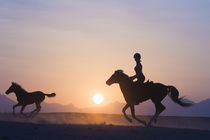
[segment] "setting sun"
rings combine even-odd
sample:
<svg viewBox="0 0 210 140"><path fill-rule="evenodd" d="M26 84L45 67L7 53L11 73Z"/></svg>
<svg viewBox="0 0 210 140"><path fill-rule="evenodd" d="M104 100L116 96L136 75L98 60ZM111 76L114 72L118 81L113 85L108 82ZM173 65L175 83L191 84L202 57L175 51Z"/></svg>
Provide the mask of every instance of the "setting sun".
<svg viewBox="0 0 210 140"><path fill-rule="evenodd" d="M93 98L93 102L96 104L101 104L102 103L104 99L102 95L103 94L94 94Z"/></svg>

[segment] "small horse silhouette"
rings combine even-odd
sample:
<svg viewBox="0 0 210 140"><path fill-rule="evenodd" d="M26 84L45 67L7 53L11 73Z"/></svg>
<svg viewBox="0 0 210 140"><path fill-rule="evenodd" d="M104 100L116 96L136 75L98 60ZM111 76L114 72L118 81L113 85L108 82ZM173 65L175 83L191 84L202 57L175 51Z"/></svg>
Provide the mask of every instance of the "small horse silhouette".
<svg viewBox="0 0 210 140"><path fill-rule="evenodd" d="M167 86L160 83L145 83L141 86L133 82L128 76L129 75L124 74L122 70L117 70L106 82L106 84L110 86L111 85L115 83L118 83L125 99L127 103L124 107L122 111L126 119L130 122L132 122L132 120L126 115L126 111L130 106L132 116L134 119L143 124L146 126L146 122L137 118L136 119L134 106L139 104L141 102L151 99L152 101L155 105L156 111L154 115L149 122L147 126L148 127L150 127L153 121L156 122L158 117L162 111L163 112L165 110L165 106L160 102L167 96L165 95L169 95L174 102L184 107L187 107L193 105L189 103L185 103L180 100L183 98L178 98L179 94L178 90L173 86Z"/></svg>
<svg viewBox="0 0 210 140"><path fill-rule="evenodd" d="M35 103L36 107L36 109L32 111L28 117L31 117L33 114L33 117L38 114L41 109L41 104L40 106L41 102L45 99L45 96L50 97L54 97L57 95L54 93L48 94L44 94L44 93L40 91L32 92L30 93L25 90L19 85L16 83L12 82L12 84L6 92L7 96L10 93L14 92L17 98L18 104L14 105L13 108L13 113L15 116L15 108L19 106L23 106L22 107L20 111L20 113L26 117L27 117L23 112L26 106L27 105Z"/></svg>

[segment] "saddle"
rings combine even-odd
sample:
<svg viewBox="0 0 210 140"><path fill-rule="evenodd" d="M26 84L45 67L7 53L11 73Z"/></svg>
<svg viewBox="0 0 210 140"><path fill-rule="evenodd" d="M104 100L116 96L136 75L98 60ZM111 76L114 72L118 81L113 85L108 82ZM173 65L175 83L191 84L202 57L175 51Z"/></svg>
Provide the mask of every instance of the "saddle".
<svg viewBox="0 0 210 140"><path fill-rule="evenodd" d="M144 84L143 82L143 85L150 87L154 84L153 81L151 81L147 80Z"/></svg>
<svg viewBox="0 0 210 140"><path fill-rule="evenodd" d="M153 87L154 83L155 82L147 80L146 82L142 83L136 83L136 86L138 86L144 89L149 89Z"/></svg>

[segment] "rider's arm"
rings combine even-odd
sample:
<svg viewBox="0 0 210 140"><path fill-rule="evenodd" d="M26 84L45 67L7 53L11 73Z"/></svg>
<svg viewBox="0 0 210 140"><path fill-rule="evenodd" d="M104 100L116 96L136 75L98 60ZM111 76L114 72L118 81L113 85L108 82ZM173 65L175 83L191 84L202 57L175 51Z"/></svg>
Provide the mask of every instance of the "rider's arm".
<svg viewBox="0 0 210 140"><path fill-rule="evenodd" d="M137 78L137 75L133 75L135 76L131 76L130 79L133 80Z"/></svg>

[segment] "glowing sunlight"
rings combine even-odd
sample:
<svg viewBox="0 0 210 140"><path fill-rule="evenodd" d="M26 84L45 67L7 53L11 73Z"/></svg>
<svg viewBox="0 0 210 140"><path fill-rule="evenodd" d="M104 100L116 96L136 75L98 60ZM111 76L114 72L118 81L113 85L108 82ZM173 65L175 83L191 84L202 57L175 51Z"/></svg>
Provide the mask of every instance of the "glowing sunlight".
<svg viewBox="0 0 210 140"><path fill-rule="evenodd" d="M104 99L102 95L103 94L98 93L96 94L94 94L92 100L93 98L93 102L96 104L101 104L102 103Z"/></svg>

